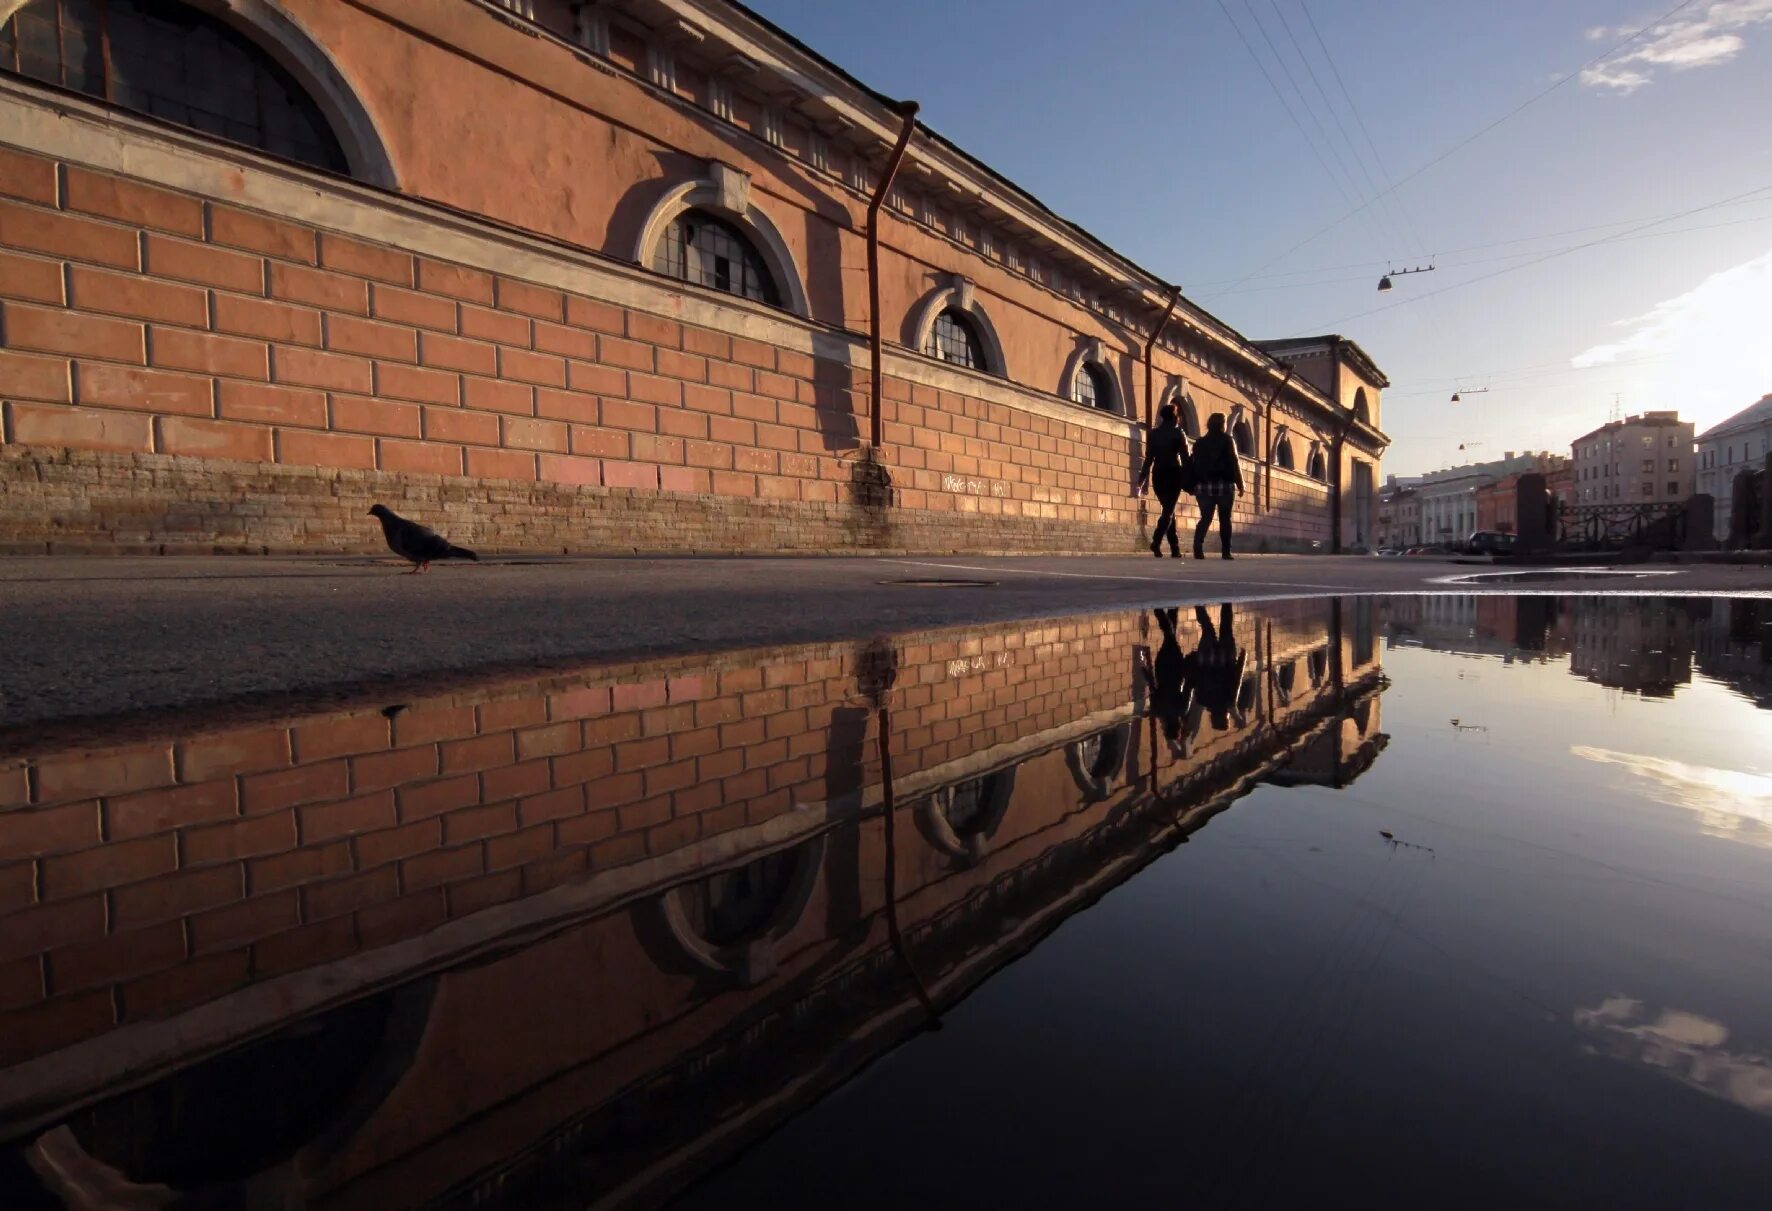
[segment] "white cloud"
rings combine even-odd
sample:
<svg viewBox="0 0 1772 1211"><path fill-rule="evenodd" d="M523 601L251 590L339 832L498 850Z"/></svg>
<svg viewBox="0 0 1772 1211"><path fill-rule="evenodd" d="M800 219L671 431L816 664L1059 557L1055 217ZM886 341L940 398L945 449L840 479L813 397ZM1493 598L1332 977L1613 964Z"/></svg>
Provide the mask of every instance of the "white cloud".
<svg viewBox="0 0 1772 1211"><path fill-rule="evenodd" d="M1719 0L1655 26L1618 54L1580 73L1582 84L1628 94L1653 81L1655 67L1683 70L1721 65L1734 58L1747 44L1740 32L1772 21L1772 0ZM1585 32L1591 40L1617 39L1634 32L1633 27L1596 27Z"/></svg>
<svg viewBox="0 0 1772 1211"><path fill-rule="evenodd" d="M1772 250L1759 257L1711 275L1688 292L1662 302L1644 314L1621 320L1612 326L1628 332L1616 341L1595 345L1572 358L1571 367L1581 369L1651 357L1657 360L1647 395L1650 407L1677 409L1701 431L1760 398L1772 388L1772 341L1766 340L1766 317L1772 314Z"/></svg>

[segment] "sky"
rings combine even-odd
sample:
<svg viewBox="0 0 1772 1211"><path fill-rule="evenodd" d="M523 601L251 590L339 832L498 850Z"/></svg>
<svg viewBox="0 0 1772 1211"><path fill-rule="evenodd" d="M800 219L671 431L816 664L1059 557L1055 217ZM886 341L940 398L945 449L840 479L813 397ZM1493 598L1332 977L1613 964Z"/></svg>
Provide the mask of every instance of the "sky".
<svg viewBox="0 0 1772 1211"><path fill-rule="evenodd" d="M924 121L1252 339L1340 332L1360 343L1390 378L1382 422L1393 441L1384 472L1405 475L1531 448L1559 451L1619 410L1676 409L1702 431L1772 390L1772 0L1489 0L1092 0L746 0L749 5L879 91L920 101ZM1390 293L1375 289L1385 270L1431 265L1433 271L1396 277Z"/></svg>

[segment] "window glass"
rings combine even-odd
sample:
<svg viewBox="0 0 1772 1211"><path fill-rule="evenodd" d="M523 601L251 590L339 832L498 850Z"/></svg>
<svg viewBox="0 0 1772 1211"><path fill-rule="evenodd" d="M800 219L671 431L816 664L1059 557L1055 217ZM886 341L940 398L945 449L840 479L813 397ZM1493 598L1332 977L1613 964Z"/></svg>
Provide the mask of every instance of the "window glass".
<svg viewBox="0 0 1772 1211"><path fill-rule="evenodd" d="M923 351L927 355L948 362L979 370L987 369L982 344L972 321L956 309L950 308L944 310L936 317Z"/></svg>
<svg viewBox="0 0 1772 1211"><path fill-rule="evenodd" d="M1103 409L1110 409L1114 407L1111 387L1105 371L1096 363L1085 363L1080 366L1073 384L1073 399L1082 405Z"/></svg>
<svg viewBox="0 0 1772 1211"><path fill-rule="evenodd" d="M326 170L343 173L349 168L342 150L316 104L286 71L253 42L222 22L175 0L30 0L0 28L0 69L89 95L132 110Z"/></svg>
<svg viewBox="0 0 1772 1211"><path fill-rule="evenodd" d="M654 255L653 269L677 279L779 307L780 293L760 254L734 226L710 215L694 210L685 212L672 221Z"/></svg>

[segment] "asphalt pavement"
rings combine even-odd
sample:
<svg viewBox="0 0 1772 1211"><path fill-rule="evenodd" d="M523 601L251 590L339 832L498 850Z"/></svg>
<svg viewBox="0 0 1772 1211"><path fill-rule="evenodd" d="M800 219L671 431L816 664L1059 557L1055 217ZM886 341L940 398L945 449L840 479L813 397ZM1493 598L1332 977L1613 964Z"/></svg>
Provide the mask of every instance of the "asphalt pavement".
<svg viewBox="0 0 1772 1211"><path fill-rule="evenodd" d="M495 675L550 671L615 659L854 638L944 626L1158 605L1317 594L1520 590L1584 592L1772 592L1772 568L1734 565L1640 566L1609 576L1535 568L1520 582L1495 578L1506 566L1361 556L1240 556L1234 562L1105 557L906 557L798 558L513 558L440 566L414 577L390 561L366 558L142 557L27 557L0 559L0 609L8 651L0 672L0 732L13 746L47 726L198 708L257 713L283 705L364 700Z"/></svg>

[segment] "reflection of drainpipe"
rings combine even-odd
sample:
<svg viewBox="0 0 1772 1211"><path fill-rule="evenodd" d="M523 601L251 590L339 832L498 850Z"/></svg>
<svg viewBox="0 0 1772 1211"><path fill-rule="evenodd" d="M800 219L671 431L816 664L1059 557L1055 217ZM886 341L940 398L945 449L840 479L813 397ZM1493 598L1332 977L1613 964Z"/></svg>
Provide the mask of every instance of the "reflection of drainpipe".
<svg viewBox="0 0 1772 1211"><path fill-rule="evenodd" d="M896 809L891 770L889 709L882 700L877 708L878 746L881 768L884 828L885 904L889 940L894 951L908 974L913 990L926 1015L930 1029L940 1029L941 1023L936 1007L911 959L902 934L898 917L896 853Z"/></svg>
<svg viewBox="0 0 1772 1211"><path fill-rule="evenodd" d="M1171 286L1167 307L1159 323L1151 333L1146 343L1144 352L1145 372L1145 424L1147 432L1154 427L1154 374L1152 360L1154 347L1165 329L1179 300L1180 286Z"/></svg>
<svg viewBox="0 0 1772 1211"><path fill-rule="evenodd" d="M893 111L903 118L903 127L869 205L867 213L867 268L870 304L871 394L871 444L876 450L883 445L883 374L882 361L883 345L879 283L878 220L880 210L896 176L914 130L918 104L912 100L893 105Z"/></svg>

